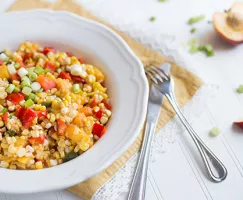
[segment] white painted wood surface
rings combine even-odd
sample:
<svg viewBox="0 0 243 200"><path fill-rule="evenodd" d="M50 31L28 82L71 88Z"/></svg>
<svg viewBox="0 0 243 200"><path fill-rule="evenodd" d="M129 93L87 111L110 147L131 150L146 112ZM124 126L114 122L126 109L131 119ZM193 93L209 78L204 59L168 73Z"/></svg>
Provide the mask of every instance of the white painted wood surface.
<svg viewBox="0 0 243 200"><path fill-rule="evenodd" d="M206 178L204 168L197 152L190 140L186 132L181 134L176 142L170 145L169 150L165 153L156 155L156 161L151 163L149 173L149 179L146 200L204 200L208 199L219 200L243 200L243 192L242 188L243 182L243 131L236 128L232 128L232 121L243 118L243 96L236 93L235 90L243 81L243 44L233 48L218 39L213 30L212 25L202 22L195 25L197 29L195 34L190 34L190 27L186 24L187 18L204 13L210 21L213 12L228 9L233 1L229 0L169 0L164 3L159 3L158 0L77 0L89 9L99 11L104 17L104 19L112 19L111 13L113 13L115 23L119 21L121 27L127 25L127 22L134 24L134 28L142 31L146 31L152 29L159 33L166 33L176 36L177 43L186 42L191 39L195 38L204 43L211 43L215 48L215 56L210 58L206 57L200 53L192 56L185 51L183 53L184 58L192 64L191 68L196 70L206 83L218 85L219 89L214 99L210 101L201 116L196 119L193 126L206 143L225 164L230 174L224 182L217 184L211 182ZM53 199L64 200L74 200L80 198L65 191L58 191L38 194L18 195L0 194L0 200L33 200ZM208 135L210 129L216 126L222 130L220 136L216 138L210 138ZM0 0L0 11L5 11L14 0ZM156 16L156 21L152 23L147 20L152 16ZM125 199L126 194L124 194L118 199Z"/></svg>

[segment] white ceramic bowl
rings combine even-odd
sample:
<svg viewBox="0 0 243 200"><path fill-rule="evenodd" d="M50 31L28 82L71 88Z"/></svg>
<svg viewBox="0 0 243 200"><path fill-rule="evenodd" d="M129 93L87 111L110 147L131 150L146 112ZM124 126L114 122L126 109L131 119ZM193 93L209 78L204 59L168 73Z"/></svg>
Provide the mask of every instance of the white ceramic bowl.
<svg viewBox="0 0 243 200"><path fill-rule="evenodd" d="M0 24L4 24L4 28L0 32L0 51L7 47L14 49L22 42L26 40L39 43L46 46L52 46L60 50L73 52L77 56L83 57L86 61L96 65L102 69L106 76L108 91L112 100L113 112L112 118L108 125L108 131L92 148L77 158L66 163L50 168L33 171L0 169L0 192L13 193L21 193L38 192L66 188L83 181L95 175L103 170L110 165L134 142L140 131L145 118L148 93L148 87L142 64L121 37L106 27L93 21L88 20L68 12L41 10L31 10L33 11L18 12L3 14L0 15Z"/></svg>

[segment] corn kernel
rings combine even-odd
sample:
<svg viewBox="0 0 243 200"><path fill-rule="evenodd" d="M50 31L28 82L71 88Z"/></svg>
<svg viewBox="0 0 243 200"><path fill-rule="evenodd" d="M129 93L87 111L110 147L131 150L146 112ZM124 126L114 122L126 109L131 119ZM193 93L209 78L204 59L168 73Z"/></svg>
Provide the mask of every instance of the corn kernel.
<svg viewBox="0 0 243 200"><path fill-rule="evenodd" d="M37 161L35 164L36 169L42 169L43 167L43 165L41 161Z"/></svg>
<svg viewBox="0 0 243 200"><path fill-rule="evenodd" d="M1 167L3 168L7 168L9 165L9 163L5 161L1 161L0 164Z"/></svg>

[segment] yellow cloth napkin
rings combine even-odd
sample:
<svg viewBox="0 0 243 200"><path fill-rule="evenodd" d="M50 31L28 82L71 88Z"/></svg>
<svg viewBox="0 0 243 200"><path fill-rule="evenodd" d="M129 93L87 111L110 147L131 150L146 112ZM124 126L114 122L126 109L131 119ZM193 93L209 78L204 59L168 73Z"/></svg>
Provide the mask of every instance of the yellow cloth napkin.
<svg viewBox="0 0 243 200"><path fill-rule="evenodd" d="M170 62L172 65L172 70L171 72L175 80L176 95L179 105L183 106L192 98L195 93L200 87L202 85L202 81L196 76L190 72L183 68L171 62L166 58L157 53L146 48L125 34L115 29L111 26L100 19L96 17L82 7L71 0L59 0L52 4L46 2L41 0L17 0L14 5L12 5L9 11L26 10L37 8L46 8L56 10L64 10L72 12L89 19L105 24L119 34L127 43L135 53L141 60L145 67L149 67L151 65L159 65L165 62ZM67 189L70 191L80 196L85 199L91 199L97 190L103 185L139 150L141 144L143 131L141 133L131 147L119 158L110 166L105 170L99 174L79 184ZM163 103L163 108L159 120L157 127L157 130L161 129L174 115L174 112L166 99Z"/></svg>

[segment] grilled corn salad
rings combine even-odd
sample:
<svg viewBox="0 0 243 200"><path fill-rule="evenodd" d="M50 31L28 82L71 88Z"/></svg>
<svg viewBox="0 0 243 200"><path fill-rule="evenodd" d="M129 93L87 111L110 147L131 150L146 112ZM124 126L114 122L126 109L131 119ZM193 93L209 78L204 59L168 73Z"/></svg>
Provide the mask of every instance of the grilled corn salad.
<svg viewBox="0 0 243 200"><path fill-rule="evenodd" d="M81 58L77 58L70 53L57 51L49 47L41 48L38 44L34 44L29 42L24 42L19 47L17 51L13 52L7 49L0 53L0 167L12 169L41 169L47 167L51 167L68 161L76 157L91 148L95 142L106 132L106 125L111 115L111 107L104 83L104 74L97 68L91 65L84 63Z"/></svg>

